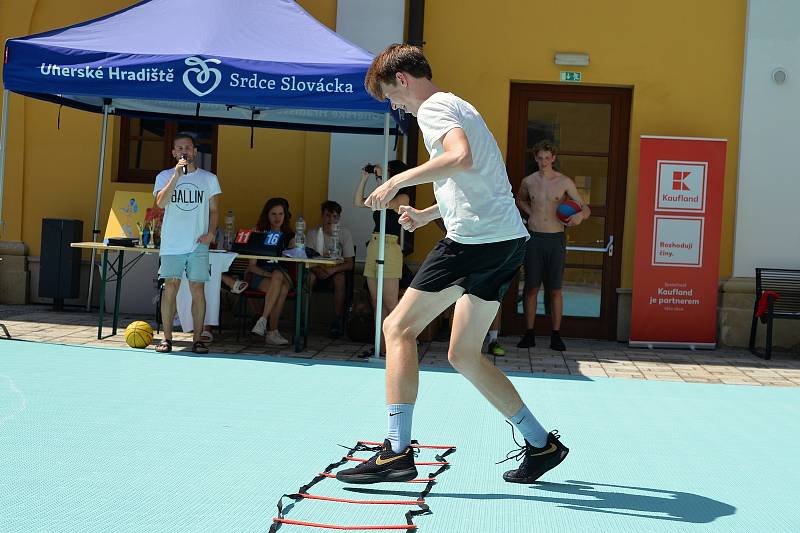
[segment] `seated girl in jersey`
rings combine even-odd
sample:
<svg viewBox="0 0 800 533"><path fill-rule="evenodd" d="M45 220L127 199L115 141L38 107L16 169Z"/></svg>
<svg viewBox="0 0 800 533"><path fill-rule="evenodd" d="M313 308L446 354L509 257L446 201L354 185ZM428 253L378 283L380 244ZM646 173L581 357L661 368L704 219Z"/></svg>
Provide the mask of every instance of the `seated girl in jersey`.
<svg viewBox="0 0 800 533"><path fill-rule="evenodd" d="M284 306L286 298L292 286L292 280L289 274L281 264L267 260L259 260L251 259L247 271L250 276L250 288L266 293L262 313L252 330L255 334L265 337L266 344L277 346L285 346L289 344L288 340L282 336L278 330L278 322ZM294 233L290 228L291 213L289 211L288 201L282 198L271 198L265 203L256 225L256 231L270 233L275 236L278 255L282 255L283 250L295 247Z"/></svg>

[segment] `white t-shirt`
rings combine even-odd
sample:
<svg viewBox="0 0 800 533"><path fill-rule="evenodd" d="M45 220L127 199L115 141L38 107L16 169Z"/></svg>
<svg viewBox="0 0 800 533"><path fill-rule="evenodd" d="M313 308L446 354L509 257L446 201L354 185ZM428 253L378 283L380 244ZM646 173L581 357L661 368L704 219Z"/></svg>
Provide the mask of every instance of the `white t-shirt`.
<svg viewBox="0 0 800 533"><path fill-rule="evenodd" d="M332 244L333 237L325 234L322 225L311 230L308 235L306 245L312 248L323 256L327 256ZM340 225L338 229L338 239L339 237L338 252L340 257L345 258L354 257L355 251L352 236L348 229Z"/></svg>
<svg viewBox="0 0 800 533"><path fill-rule="evenodd" d="M172 193L171 200L166 206L161 233L160 255L179 255L193 252L198 244L197 240L202 235L208 232L209 216L209 201L211 197L221 193L219 183L216 175L202 169L198 169L186 175L180 175L176 186ZM167 169L157 175L153 193L155 197L165 186L173 175L174 169Z"/></svg>
<svg viewBox="0 0 800 533"><path fill-rule="evenodd" d="M433 182L434 193L449 238L462 244L476 244L505 241L529 236L516 205L501 153L494 138L477 110L469 103L451 93L438 92L427 99L419 108L417 119L427 149L432 160L444 152L442 137L453 128L461 128L469 141L473 164L472 168L458 173L447 179Z"/></svg>

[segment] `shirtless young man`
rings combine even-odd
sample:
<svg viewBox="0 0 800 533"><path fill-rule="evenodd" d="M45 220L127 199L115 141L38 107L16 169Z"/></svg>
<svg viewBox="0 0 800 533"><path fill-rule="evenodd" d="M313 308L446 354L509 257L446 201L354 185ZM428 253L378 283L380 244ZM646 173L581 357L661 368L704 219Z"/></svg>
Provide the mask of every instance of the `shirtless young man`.
<svg viewBox="0 0 800 533"><path fill-rule="evenodd" d="M564 351L566 347L559 333L563 310L562 281L566 258L566 241L564 231L565 226L575 226L590 217L590 209L582 200L573 181L553 168L558 148L548 140L537 143L534 147L534 154L539 170L523 179L517 195L517 205L528 217L528 228L532 236L528 243L525 260L525 293L526 333L517 345L521 349L535 346L534 324L536 316L538 291L541 283L550 294L552 325L550 349ZM574 214L564 224L556 215L558 205L568 197L581 205L582 210Z"/></svg>
<svg viewBox="0 0 800 533"><path fill-rule="evenodd" d="M383 325L387 348L386 369L388 436L378 453L354 468L339 471L336 478L347 483L405 482L418 476L410 443L413 408L417 398L419 373L416 337L439 314L455 302L455 308L448 359L525 438L525 444L507 457L522 459L521 466L502 475L506 482L531 483L563 461L569 450L560 441L556 432L547 432L522 401L511 381L481 354L482 343L502 298L523 261L528 234L516 207L500 149L476 108L454 94L442 92L432 81L431 68L419 47L395 44L376 56L364 80L369 92L380 101L388 97L393 107L416 115L430 158L428 162L395 175L374 190L364 203L374 210L384 209L403 187L432 182L437 203L423 210L401 205L399 222L409 232L441 217L448 235L434 247L419 270L412 283Z"/></svg>

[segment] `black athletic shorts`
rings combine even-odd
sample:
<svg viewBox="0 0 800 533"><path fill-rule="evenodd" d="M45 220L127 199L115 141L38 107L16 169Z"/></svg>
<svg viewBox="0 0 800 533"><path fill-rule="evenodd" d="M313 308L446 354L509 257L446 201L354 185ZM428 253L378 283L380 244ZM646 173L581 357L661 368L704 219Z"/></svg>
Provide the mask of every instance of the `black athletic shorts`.
<svg viewBox="0 0 800 533"><path fill-rule="evenodd" d="M545 289L554 290L561 289L566 259L566 241L564 232L546 233L532 232L531 237L527 244L527 250L525 258L525 290L538 288L543 282Z"/></svg>
<svg viewBox="0 0 800 533"><path fill-rule="evenodd" d="M439 292L451 286L459 286L464 288L466 294L470 294L487 301L501 301L523 261L525 254L525 238L482 244L462 244L446 238L439 242L429 254L412 281L410 287L425 292Z"/></svg>

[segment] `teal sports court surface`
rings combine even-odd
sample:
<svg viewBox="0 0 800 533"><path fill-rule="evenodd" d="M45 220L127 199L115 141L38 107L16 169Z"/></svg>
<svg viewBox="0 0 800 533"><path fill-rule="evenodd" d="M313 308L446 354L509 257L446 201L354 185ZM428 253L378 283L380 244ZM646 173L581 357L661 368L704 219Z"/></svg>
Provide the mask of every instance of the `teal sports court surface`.
<svg viewBox="0 0 800 533"><path fill-rule="evenodd" d="M0 532L203 531L268 532L282 495L295 493L360 440L381 441L385 433L384 376L382 366L242 355L159 354L149 351L69 346L0 340ZM800 531L800 389L525 374L511 376L526 402L548 428L557 428L571 453L564 463L531 486L503 483L501 474L516 463L493 464L513 448L510 428L469 383L453 371L423 370L413 434L423 445L455 445L456 451L437 461L436 450L420 449L419 462L448 462L451 468L439 473L424 500L432 514L412 517L418 532L671 532ZM404 525L425 483L348 486L325 477L306 491L310 495L357 501L397 501L413 503L369 505L312 499L283 500L285 519L341 526ZM282 523L279 532L324 530ZM421 466L421 478L440 467Z"/></svg>

